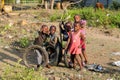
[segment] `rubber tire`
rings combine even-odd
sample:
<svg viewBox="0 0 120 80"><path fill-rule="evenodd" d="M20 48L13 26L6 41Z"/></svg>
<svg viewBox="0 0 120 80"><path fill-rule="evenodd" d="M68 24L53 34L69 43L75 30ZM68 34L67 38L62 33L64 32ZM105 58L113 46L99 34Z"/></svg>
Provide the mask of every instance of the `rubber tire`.
<svg viewBox="0 0 120 80"><path fill-rule="evenodd" d="M46 51L49 51L47 50L51 48L52 50L53 48L55 52L53 54L54 56L53 57L49 57L49 62L50 60L49 64L52 65L57 66L61 60L62 58L62 52L61 54L62 49L59 43L57 43L55 47L51 45L50 45L46 47Z"/></svg>
<svg viewBox="0 0 120 80"><path fill-rule="evenodd" d="M31 67L32 67L34 66L30 66L28 62L27 61L27 55L31 53L28 52L33 49L37 49L41 51L42 53L42 55L44 59L44 63L43 63L39 66L45 67L48 63L48 54L44 48L38 45L33 45L29 47L25 50L25 54L23 54L23 60L26 66L30 68ZM37 64L36 63L36 65L37 65Z"/></svg>

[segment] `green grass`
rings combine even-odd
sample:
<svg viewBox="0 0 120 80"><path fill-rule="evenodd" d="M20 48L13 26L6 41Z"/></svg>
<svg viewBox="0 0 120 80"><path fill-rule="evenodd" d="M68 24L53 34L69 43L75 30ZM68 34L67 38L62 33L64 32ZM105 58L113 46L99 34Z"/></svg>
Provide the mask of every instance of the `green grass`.
<svg viewBox="0 0 120 80"><path fill-rule="evenodd" d="M86 7L82 9L73 9L69 10L64 13L59 14L55 13L54 15L51 15L50 20L52 21L63 20L63 21L67 19L66 18L70 17L69 18L69 19L66 20L69 20L73 21L73 18L75 14L77 14L81 15L81 18L87 20L88 24L88 26L98 27L101 26L108 27L106 26L111 26L112 28L117 27L119 27L120 25L120 11L116 11L108 10L107 9L104 11L98 10L95 12L94 8L90 7Z"/></svg>
<svg viewBox="0 0 120 80"><path fill-rule="evenodd" d="M15 66L10 66L9 64L5 64L5 67L4 67L2 75L0 76L1 78L1 80L48 80L44 77L43 76L40 72L36 72L33 68L31 69L28 68L24 66L21 66L19 63L22 61L20 60L19 59L18 63L15 64Z"/></svg>

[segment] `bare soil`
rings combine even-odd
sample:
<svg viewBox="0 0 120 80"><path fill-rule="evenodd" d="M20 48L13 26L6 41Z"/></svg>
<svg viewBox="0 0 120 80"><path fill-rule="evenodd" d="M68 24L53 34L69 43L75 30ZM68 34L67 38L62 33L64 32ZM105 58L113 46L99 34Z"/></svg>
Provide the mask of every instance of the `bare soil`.
<svg viewBox="0 0 120 80"><path fill-rule="evenodd" d="M103 67L107 69L107 72L102 73L91 71L88 70L84 68L82 71L78 71L73 69L66 68L63 63L59 63L61 64L58 66L52 66L51 69L44 68L42 73L49 77L50 76L64 77L68 76L79 75L79 74L83 76L84 80L103 80L112 79L114 76L114 74L118 75L118 76L115 76L116 79L115 80L120 80L120 77L119 79L117 78L119 75L120 71L120 68L115 66L111 65L112 62L120 60L120 55L118 56L111 54L114 52L120 52L120 29L114 28L107 29L91 27L87 27L86 30L87 35L86 36L87 47L86 52L88 57L89 63L90 64L94 63L102 65ZM12 15L9 17L8 17L5 15L0 15L0 55L0 66L1 64L0 70L0 74L2 74L3 68L5 63L10 64L8 65L14 66L20 58L21 60L24 53L24 49L17 49L10 44L15 43L13 42L18 41L21 37L26 36L30 37L32 41L34 39L36 30L38 30L41 24L46 24L50 26L52 24L57 26L58 28L59 22L52 22L46 21L48 22L42 21L43 20L37 18L40 18L45 19L48 18L50 14L45 14L48 16L45 18L45 16L38 16L44 12L40 13L40 11L36 13L25 12L24 11L22 12L13 12L16 13L20 14L18 15ZM11 27L5 30L3 28L8 25L12 25ZM24 67L24 63L22 61L21 63ZM55 74L50 74L50 72L51 71ZM74 80L76 79L72 79L70 80ZM81 79L77 79L75 80L79 80ZM57 31L59 31L58 29ZM68 74L70 75L67 75Z"/></svg>

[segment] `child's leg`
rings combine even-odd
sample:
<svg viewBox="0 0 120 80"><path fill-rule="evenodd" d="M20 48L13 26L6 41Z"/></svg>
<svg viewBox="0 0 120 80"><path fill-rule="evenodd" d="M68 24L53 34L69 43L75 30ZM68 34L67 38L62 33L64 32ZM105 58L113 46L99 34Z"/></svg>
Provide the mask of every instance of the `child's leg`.
<svg viewBox="0 0 120 80"><path fill-rule="evenodd" d="M76 60L80 67L81 70L82 68L82 63L81 65L80 55L78 54L75 55L75 60Z"/></svg>
<svg viewBox="0 0 120 80"><path fill-rule="evenodd" d="M73 54L72 53L70 57L72 64L73 62L73 64L74 69L76 65L75 60L75 55Z"/></svg>
<svg viewBox="0 0 120 80"><path fill-rule="evenodd" d="M89 62L88 61L85 49L82 49L82 53L85 60L85 63Z"/></svg>
<svg viewBox="0 0 120 80"><path fill-rule="evenodd" d="M81 63L83 67L84 66L83 61L83 56L84 55L80 54L79 55L81 59Z"/></svg>

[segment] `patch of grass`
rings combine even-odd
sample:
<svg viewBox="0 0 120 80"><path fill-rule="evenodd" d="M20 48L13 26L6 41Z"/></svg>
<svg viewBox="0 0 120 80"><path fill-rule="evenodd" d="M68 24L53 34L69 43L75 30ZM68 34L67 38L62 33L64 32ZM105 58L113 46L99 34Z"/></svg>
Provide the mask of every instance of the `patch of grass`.
<svg viewBox="0 0 120 80"><path fill-rule="evenodd" d="M74 15L78 14L81 15L81 19L83 19L87 20L88 24L88 26L98 27L101 26L107 27L110 26L113 28L114 27L120 27L120 13L119 15L120 11L116 11L108 10L106 9L105 11L99 10L98 10L95 12L94 8L90 7L85 7L81 9L76 9L68 10L63 13L60 13L63 15L60 15L56 13L53 15L51 15L50 19L51 21L55 21L59 19L64 21L64 19L65 21L67 17L68 18L69 15L70 16L69 19L68 19L66 20L70 20L73 21L74 19L73 20Z"/></svg>
<svg viewBox="0 0 120 80"><path fill-rule="evenodd" d="M11 66L7 64L6 63L2 74L0 77L1 77L1 80L47 80L47 79L43 77L41 73L37 73L33 68L31 69L25 67L20 65L21 64L19 64L21 60L19 60L17 64L15 66Z"/></svg>
<svg viewBox="0 0 120 80"><path fill-rule="evenodd" d="M21 38L19 41L20 47L24 48L29 46L30 45L30 41L29 38L25 37Z"/></svg>

